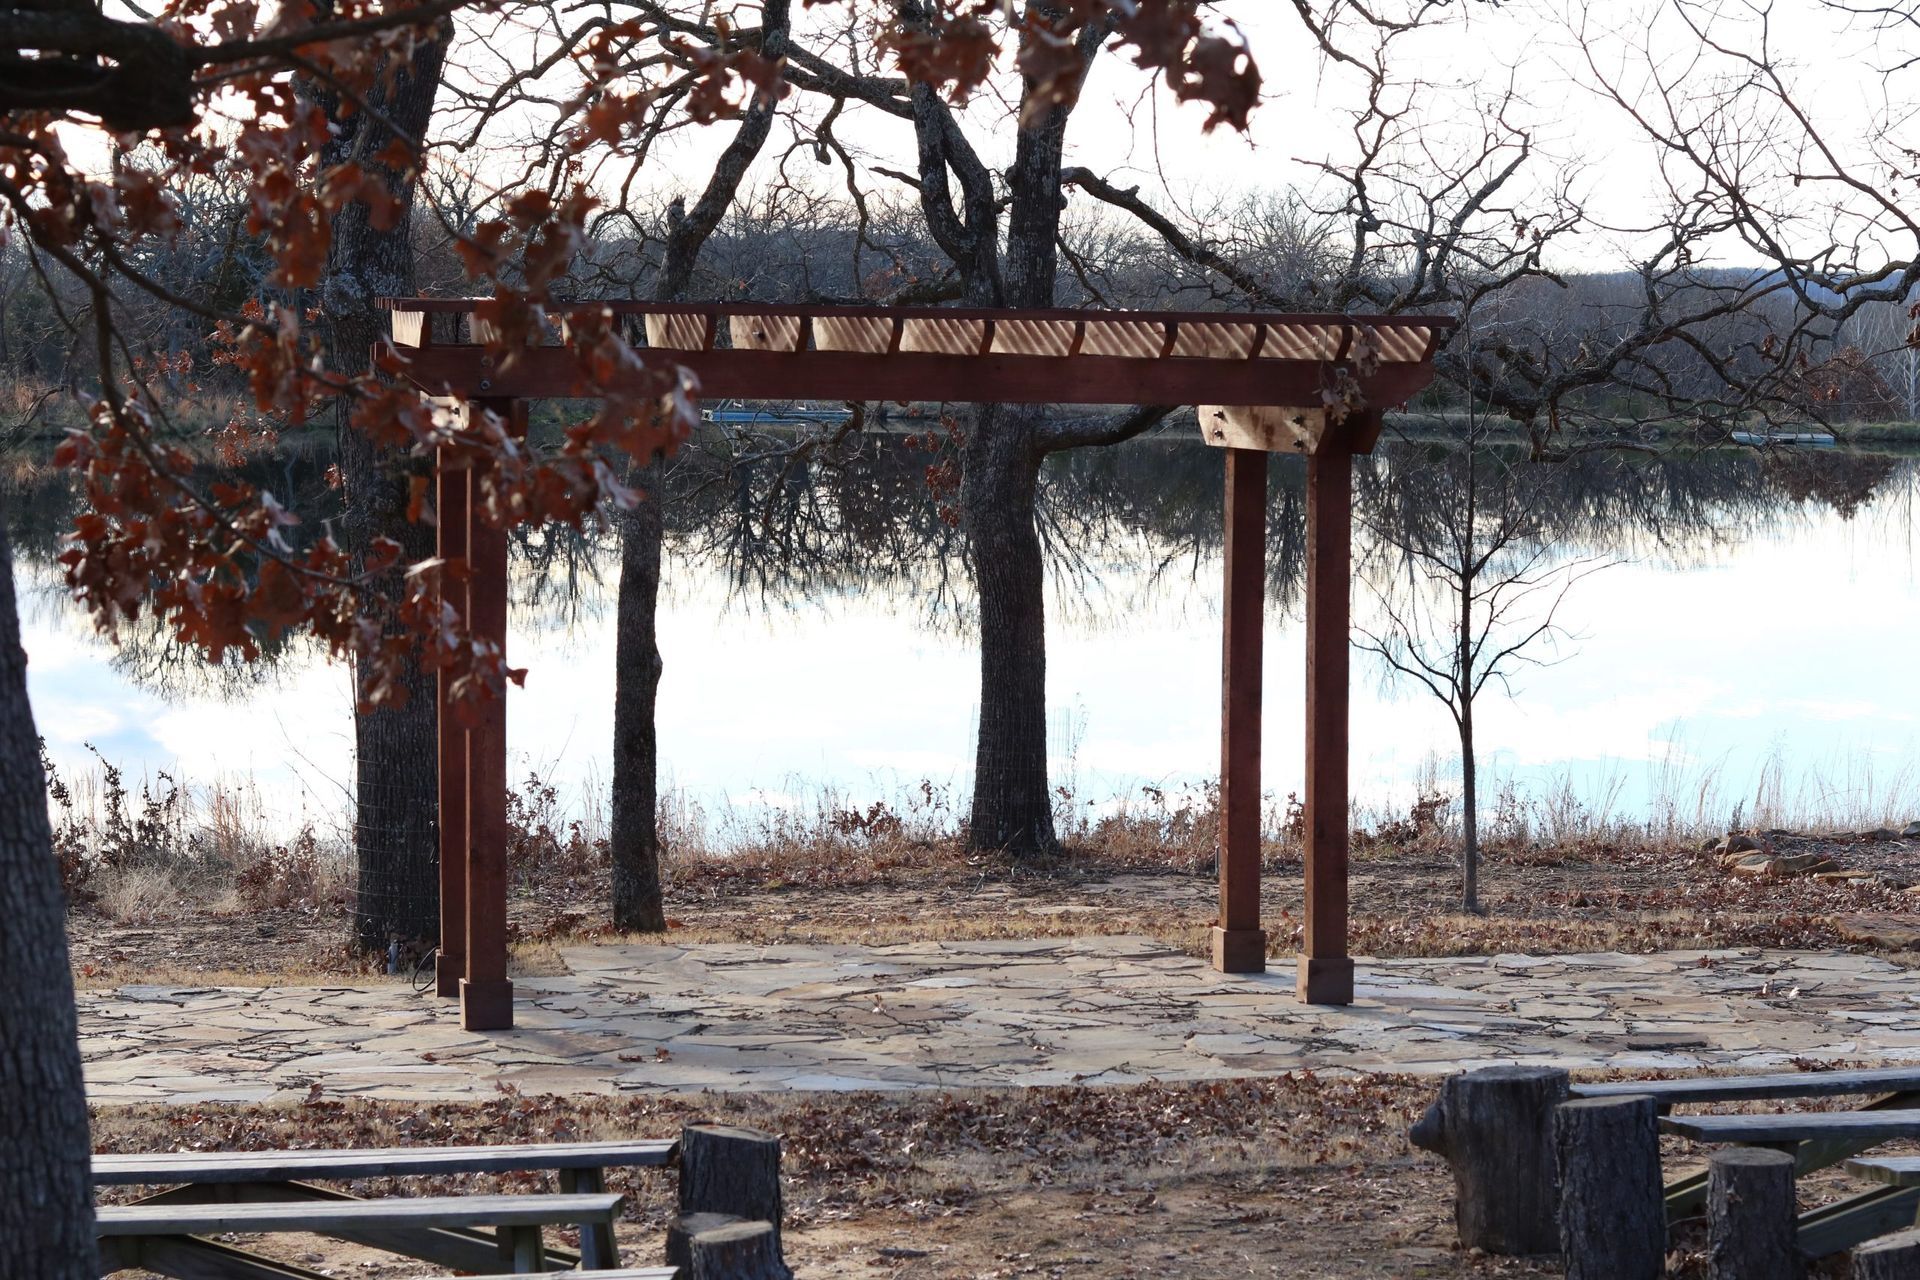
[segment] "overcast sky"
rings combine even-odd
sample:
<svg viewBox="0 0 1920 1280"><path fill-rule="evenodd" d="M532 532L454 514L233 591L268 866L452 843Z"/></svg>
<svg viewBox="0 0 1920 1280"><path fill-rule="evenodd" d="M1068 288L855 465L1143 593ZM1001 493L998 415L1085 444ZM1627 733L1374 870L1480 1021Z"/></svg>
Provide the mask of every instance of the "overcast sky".
<svg viewBox="0 0 1920 1280"><path fill-rule="evenodd" d="M1441 20L1396 44L1390 61L1393 81L1425 85L1411 100L1423 130L1443 156L1472 144L1478 135L1476 107L1514 89L1506 120L1530 132L1536 154L1530 181L1547 185L1566 175L1597 224L1586 239L1562 249L1562 266L1589 265L1622 252L1633 238L1625 231L1657 219L1670 202L1657 168L1662 146L1599 90L1603 76L1634 94L1646 90L1652 66L1685 87L1698 115L1712 118L1712 97L1736 68L1726 58L1702 57L1673 0L1506 0L1462 0ZM1316 162L1344 163L1356 153L1351 124L1365 84L1356 71L1326 59L1284 0L1224 0L1215 10L1245 31L1265 75L1266 97L1245 136L1226 128L1203 133L1206 107L1177 104L1119 55L1100 58L1070 133L1068 160L1141 187L1161 207L1201 208L1210 194L1248 189L1313 189ZM1887 86L1877 70L1907 56L1896 40L1818 0L1777 0L1765 13L1777 65L1831 139L1850 151L1887 115ZM687 135L664 151L650 178L659 190L696 188L733 129L724 123ZM840 136L909 168L912 138L905 122L856 110L839 127ZM1009 108L984 94L965 112L972 133L997 161L1011 154ZM1716 3L1715 34L1735 49L1759 50L1762 11L1742 0ZM1749 101L1720 122L1753 134L1759 124ZM1369 54L1370 39L1352 28L1342 38L1355 54ZM828 5L798 13L803 25L837 10ZM1720 250L1729 262L1749 256L1730 243ZM757 23L757 4L745 4L741 21ZM818 108L797 98L788 109L805 113ZM838 185L839 173L823 171L823 185ZM1889 245L1888 252L1911 254L1913 246Z"/></svg>

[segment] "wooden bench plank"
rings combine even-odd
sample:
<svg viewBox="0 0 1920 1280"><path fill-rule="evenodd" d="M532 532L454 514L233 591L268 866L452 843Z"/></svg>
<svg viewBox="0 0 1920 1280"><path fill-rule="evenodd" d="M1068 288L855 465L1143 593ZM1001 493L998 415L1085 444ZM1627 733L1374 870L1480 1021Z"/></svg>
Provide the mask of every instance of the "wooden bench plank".
<svg viewBox="0 0 1920 1280"><path fill-rule="evenodd" d="M1570 1093L1576 1097L1650 1095L1664 1103L1704 1103L1832 1096L1889 1092L1920 1091L1920 1068L1905 1067L1854 1071L1796 1072L1754 1076L1704 1076L1667 1080L1587 1082L1570 1084Z"/></svg>
<svg viewBox="0 0 1920 1280"><path fill-rule="evenodd" d="M671 1266L599 1271L568 1271L561 1274L583 1280L676 1280L680 1272L679 1268ZM477 1277L434 1277L429 1280L523 1280L523 1277L504 1275Z"/></svg>
<svg viewBox="0 0 1920 1280"><path fill-rule="evenodd" d="M1896 1138L1920 1137L1920 1111L1909 1109L1886 1110L1722 1115L1663 1116L1659 1122L1664 1132L1704 1142L1759 1144L1781 1144L1828 1139L1885 1141Z"/></svg>
<svg viewBox="0 0 1920 1280"><path fill-rule="evenodd" d="M677 1145L672 1139L643 1141L352 1150L221 1152L95 1155L92 1164L94 1185L127 1185L203 1182L295 1181L309 1179L341 1179L667 1165Z"/></svg>
<svg viewBox="0 0 1920 1280"><path fill-rule="evenodd" d="M1820 1207L1798 1217L1797 1241L1800 1252L1811 1258L1819 1258L1842 1252L1866 1241L1912 1224L1920 1201L1920 1189L1901 1187L1877 1187L1871 1191Z"/></svg>
<svg viewBox="0 0 1920 1280"><path fill-rule="evenodd" d="M583 1223L612 1221L624 1198L617 1193L590 1195L502 1195L402 1198L355 1201L293 1201L195 1205L139 1204L100 1207L96 1212L96 1233L102 1236L293 1232L329 1233L360 1228L576 1225Z"/></svg>
<svg viewBox="0 0 1920 1280"><path fill-rule="evenodd" d="M1920 1156L1894 1156L1849 1160L1843 1168L1848 1174L1870 1181L1905 1187L1920 1186Z"/></svg>
<svg viewBox="0 0 1920 1280"><path fill-rule="evenodd" d="M1620 1081L1575 1083L1570 1086L1571 1096L1586 1098L1641 1095L1652 1096L1663 1105L1798 1098L1866 1093L1920 1091L1920 1066L1849 1071L1797 1072L1750 1076L1698 1077L1658 1081Z"/></svg>

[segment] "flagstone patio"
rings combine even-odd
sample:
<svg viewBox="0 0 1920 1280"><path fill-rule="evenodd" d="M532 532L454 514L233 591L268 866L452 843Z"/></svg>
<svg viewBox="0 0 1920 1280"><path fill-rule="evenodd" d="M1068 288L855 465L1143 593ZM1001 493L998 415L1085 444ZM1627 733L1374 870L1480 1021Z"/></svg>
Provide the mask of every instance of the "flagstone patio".
<svg viewBox="0 0 1920 1280"><path fill-rule="evenodd" d="M1911 972L1876 956L1753 950L1361 961L1357 1004L1345 1009L1304 1007L1294 999L1292 972L1232 978L1148 938L1079 938L876 946L583 946L563 951L568 975L517 979L518 1027L509 1033L466 1033L453 1006L394 982L352 987L194 988L139 986L80 993L81 1036L93 1103L298 1100L315 1095L444 1100L490 1096L503 1084L527 1092L900 1089L1192 1080L1308 1069L1440 1073L1495 1062L1553 1062L1573 1068L1770 1068L1797 1059L1920 1062L1920 990Z"/></svg>

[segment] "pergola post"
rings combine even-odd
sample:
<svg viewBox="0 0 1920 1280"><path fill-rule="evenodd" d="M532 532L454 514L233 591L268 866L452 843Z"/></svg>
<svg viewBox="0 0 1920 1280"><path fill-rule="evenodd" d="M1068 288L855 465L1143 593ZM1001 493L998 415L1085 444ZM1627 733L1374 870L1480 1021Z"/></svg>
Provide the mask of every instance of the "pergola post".
<svg viewBox="0 0 1920 1280"><path fill-rule="evenodd" d="M512 987L506 976L506 708L504 691L483 703L468 733L465 965L460 987L462 1026L469 1030L507 1029L513 1025ZM480 518L477 502L469 500L470 627L475 639L490 640L505 654L508 606L507 533ZM499 414L517 434L524 429L524 401L480 400L475 407Z"/></svg>
<svg viewBox="0 0 1920 1280"><path fill-rule="evenodd" d="M1302 947L1297 962L1297 992L1305 1003L1343 1005L1353 1002L1354 964L1347 954L1349 821L1349 672L1352 457L1355 431L1373 424L1350 422L1329 428L1308 460L1307 496L1306 599L1305 910Z"/></svg>
<svg viewBox="0 0 1920 1280"><path fill-rule="evenodd" d="M1212 965L1222 973L1257 973L1265 970L1266 936L1260 924L1261 854L1261 747L1266 508L1268 454L1258 449L1229 448L1225 452L1225 546L1220 823L1219 840L1220 904L1218 922L1212 930Z"/></svg>
<svg viewBox="0 0 1920 1280"><path fill-rule="evenodd" d="M455 720L451 698L452 673L442 670L437 681L440 936L436 964L436 991L442 998L457 998L466 956L468 772L468 733ZM449 469L446 449L442 449L436 464L437 554L445 566L460 566L459 570L443 569L439 597L463 620L469 613L467 562L468 556L470 468Z"/></svg>

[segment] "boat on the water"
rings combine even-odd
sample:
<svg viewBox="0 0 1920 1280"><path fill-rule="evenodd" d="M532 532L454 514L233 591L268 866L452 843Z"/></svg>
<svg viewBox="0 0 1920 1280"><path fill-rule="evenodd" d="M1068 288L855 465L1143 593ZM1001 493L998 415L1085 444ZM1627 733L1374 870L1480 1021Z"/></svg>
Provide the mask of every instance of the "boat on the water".
<svg viewBox="0 0 1920 1280"><path fill-rule="evenodd" d="M701 421L721 425L770 425L844 422L851 416L850 411L843 407L806 408L798 407L764 407L748 406L736 401L725 401L718 407L701 409Z"/></svg>
<svg viewBox="0 0 1920 1280"><path fill-rule="evenodd" d="M1831 432L1815 429L1763 428L1758 430L1737 430L1731 433L1733 443L1759 447L1774 446L1819 447L1836 447L1836 438Z"/></svg>

